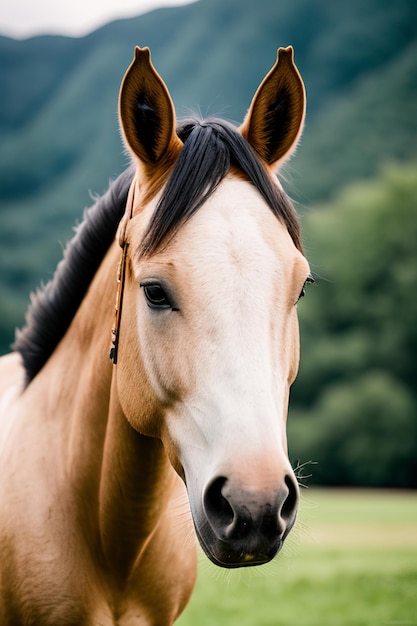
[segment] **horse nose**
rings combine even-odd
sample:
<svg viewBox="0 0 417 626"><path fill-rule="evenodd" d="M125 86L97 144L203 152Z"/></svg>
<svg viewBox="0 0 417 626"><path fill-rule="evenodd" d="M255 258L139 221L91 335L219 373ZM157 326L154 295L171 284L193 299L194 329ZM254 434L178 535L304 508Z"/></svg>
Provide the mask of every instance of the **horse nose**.
<svg viewBox="0 0 417 626"><path fill-rule="evenodd" d="M207 485L203 497L204 510L208 521L214 533L219 540L228 543L239 542L244 544L245 540L253 553L256 545L262 546L263 551L269 552L268 544L276 553L295 522L298 504L298 488L294 477L288 474L284 478L283 485L272 494L268 495L247 490L234 484L230 479L221 476L214 479Z"/></svg>

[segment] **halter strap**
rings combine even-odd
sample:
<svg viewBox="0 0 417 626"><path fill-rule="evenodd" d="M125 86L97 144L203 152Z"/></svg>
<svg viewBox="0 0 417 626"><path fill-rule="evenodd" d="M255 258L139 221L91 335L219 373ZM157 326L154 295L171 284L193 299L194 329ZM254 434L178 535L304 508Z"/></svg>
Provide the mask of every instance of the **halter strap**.
<svg viewBox="0 0 417 626"><path fill-rule="evenodd" d="M117 287L115 307L115 315L114 322L111 333L111 345L109 355L110 360L116 365L117 363L119 339L120 323L122 310L124 286L125 278L128 243L126 237L126 233L128 224L133 215L134 201L135 179L134 179L129 190L127 201L126 210L124 215L120 223L118 240L121 248L121 256L118 264L117 273Z"/></svg>

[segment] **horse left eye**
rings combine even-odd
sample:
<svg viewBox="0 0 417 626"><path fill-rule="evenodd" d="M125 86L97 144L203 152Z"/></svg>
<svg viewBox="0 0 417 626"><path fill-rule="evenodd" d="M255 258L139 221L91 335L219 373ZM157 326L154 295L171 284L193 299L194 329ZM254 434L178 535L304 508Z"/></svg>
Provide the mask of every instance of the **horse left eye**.
<svg viewBox="0 0 417 626"><path fill-rule="evenodd" d="M315 281L314 277L310 274L307 278L304 284L300 294L298 300L305 296L305 289L307 284L311 284L315 283Z"/></svg>
<svg viewBox="0 0 417 626"><path fill-rule="evenodd" d="M171 304L162 286L159 283L143 284L144 293L148 304L152 308L171 308Z"/></svg>

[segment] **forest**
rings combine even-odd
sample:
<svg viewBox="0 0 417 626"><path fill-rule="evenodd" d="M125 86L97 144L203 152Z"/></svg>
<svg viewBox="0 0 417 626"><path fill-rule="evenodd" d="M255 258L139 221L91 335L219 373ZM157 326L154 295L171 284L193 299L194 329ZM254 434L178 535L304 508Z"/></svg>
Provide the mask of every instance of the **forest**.
<svg viewBox="0 0 417 626"><path fill-rule="evenodd" d="M294 45L296 62L306 83L308 108L305 131L296 154L280 174L285 189L293 199L301 216L305 250L316 281L299 305L301 337L301 369L292 390L288 426L290 456L301 483L341 486L417 487L417 3L413 0L350 0L294 0L290 2L235 0L201 0L183 7L161 9L133 19L116 21L82 38L46 36L23 40L0 37L0 332L0 355L9 351L16 327L23 325L30 292L49 280L85 207L92 203L91 195L104 192L108 184L128 163L118 131L117 102L119 84L137 45L150 45L154 63L168 85L180 117L194 111L240 121L261 78L274 63L278 46Z"/></svg>
<svg viewBox="0 0 417 626"><path fill-rule="evenodd" d="M288 427L292 458L300 463L314 460L302 468L301 475L310 475L318 484L360 486L415 487L417 483L417 298L417 163L406 165L385 167L374 180L348 186L328 204L317 206L304 218L305 243L316 280L299 306L301 333L301 364L298 378L294 386Z"/></svg>

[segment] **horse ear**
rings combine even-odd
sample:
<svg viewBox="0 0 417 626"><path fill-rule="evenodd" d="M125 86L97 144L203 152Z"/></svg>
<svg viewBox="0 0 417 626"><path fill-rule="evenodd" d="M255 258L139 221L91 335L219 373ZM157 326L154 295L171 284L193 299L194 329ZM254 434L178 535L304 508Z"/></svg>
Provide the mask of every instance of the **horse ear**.
<svg viewBox="0 0 417 626"><path fill-rule="evenodd" d="M172 157L177 156L183 144L175 133L175 110L167 88L165 84L154 68L151 62L149 49L136 47L134 59L125 75L121 86L119 102L119 113L123 135L128 146L144 165L152 168Z"/></svg>
<svg viewBox="0 0 417 626"><path fill-rule="evenodd" d="M276 63L260 85L254 97L248 113L240 129L242 134L266 163L272 168L277 167L280 162L289 157L294 149L301 134L305 113L305 91L303 82L294 62L292 46L278 50Z"/></svg>

